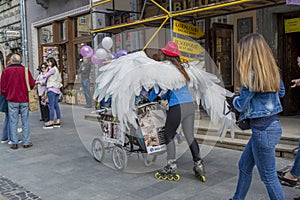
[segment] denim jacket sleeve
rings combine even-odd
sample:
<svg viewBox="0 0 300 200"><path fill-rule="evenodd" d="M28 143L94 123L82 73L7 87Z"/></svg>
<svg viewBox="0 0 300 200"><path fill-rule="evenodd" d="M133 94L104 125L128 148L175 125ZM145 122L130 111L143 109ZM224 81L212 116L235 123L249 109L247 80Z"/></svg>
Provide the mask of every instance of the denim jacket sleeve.
<svg viewBox="0 0 300 200"><path fill-rule="evenodd" d="M285 87L282 80L280 80L280 86L279 97L282 98L283 98L283 97L285 94Z"/></svg>
<svg viewBox="0 0 300 200"><path fill-rule="evenodd" d="M249 90L250 89L243 86L241 91L240 95L235 97L233 100L233 104L237 111L242 112L243 112L247 109L247 105L251 104L250 103L250 101L253 97L255 93L256 92L252 92Z"/></svg>
<svg viewBox="0 0 300 200"><path fill-rule="evenodd" d="M253 92L248 89L250 88L243 87L241 92L239 96L236 96L233 100L233 104L237 111L241 112L242 113L239 118L239 120L241 120L247 118L255 118L274 115L282 111L282 107L280 102L280 98L284 96L285 92L285 90L284 85L282 81L280 81L280 91L278 92Z"/></svg>

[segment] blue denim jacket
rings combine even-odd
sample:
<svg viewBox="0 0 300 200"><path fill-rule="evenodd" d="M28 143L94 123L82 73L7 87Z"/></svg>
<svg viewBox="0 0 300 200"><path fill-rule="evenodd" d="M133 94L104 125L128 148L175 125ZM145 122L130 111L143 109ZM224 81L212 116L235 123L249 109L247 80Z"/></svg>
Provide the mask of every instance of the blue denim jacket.
<svg viewBox="0 0 300 200"><path fill-rule="evenodd" d="M238 121L248 118L250 119L255 118L263 117L267 116L271 116L279 113L282 112L282 106L279 98L282 98L285 94L285 89L282 80L280 82L280 91L278 92L267 92L263 93L259 92L255 92L249 91L249 88L243 87L242 88L240 95L235 97L233 101L234 106L241 114Z"/></svg>

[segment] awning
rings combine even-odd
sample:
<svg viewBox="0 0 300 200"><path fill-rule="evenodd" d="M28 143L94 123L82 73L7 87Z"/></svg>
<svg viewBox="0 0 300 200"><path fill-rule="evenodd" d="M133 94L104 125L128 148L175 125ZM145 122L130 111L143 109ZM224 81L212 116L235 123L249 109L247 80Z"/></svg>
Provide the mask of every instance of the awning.
<svg viewBox="0 0 300 200"><path fill-rule="evenodd" d="M261 1L255 0L229 0L204 6L196 7L190 8L192 9L183 10L171 13L160 5L154 0L149 0L154 4L151 6L156 6L162 10L163 14L161 15L150 17L132 22L120 24L92 30L91 33L109 33L116 34L127 30L139 28L144 27L160 27L163 22L167 19L173 18L182 21L186 21L194 19L195 20L208 18L218 16L232 14L236 13L265 7L285 4L287 2L284 0L259 0ZM109 0L104 1L109 3Z"/></svg>

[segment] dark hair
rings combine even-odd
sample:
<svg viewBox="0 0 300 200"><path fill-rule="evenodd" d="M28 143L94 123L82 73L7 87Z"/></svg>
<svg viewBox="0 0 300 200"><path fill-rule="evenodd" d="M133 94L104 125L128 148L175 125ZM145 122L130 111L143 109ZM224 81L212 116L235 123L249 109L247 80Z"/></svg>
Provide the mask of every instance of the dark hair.
<svg viewBox="0 0 300 200"><path fill-rule="evenodd" d="M169 56L165 54L162 55L164 55L164 59L162 60L168 60L172 62L172 64L176 66L176 67L184 77L188 83L190 81L190 77L189 76L185 70L184 68L184 64L180 61L180 57L178 56Z"/></svg>
<svg viewBox="0 0 300 200"><path fill-rule="evenodd" d="M50 58L46 58L48 59L45 61L50 62L52 63L52 67L56 66L57 68L57 63L55 59L52 57L48 57Z"/></svg>
<svg viewBox="0 0 300 200"><path fill-rule="evenodd" d="M47 62L42 62L44 63L41 63L40 67L42 68L43 65L47 67L48 67L48 66Z"/></svg>

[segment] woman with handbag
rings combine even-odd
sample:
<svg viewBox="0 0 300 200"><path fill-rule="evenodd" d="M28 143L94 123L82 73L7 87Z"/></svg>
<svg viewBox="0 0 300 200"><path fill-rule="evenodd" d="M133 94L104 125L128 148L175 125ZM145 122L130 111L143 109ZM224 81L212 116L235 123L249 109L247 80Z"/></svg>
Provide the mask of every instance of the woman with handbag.
<svg viewBox="0 0 300 200"><path fill-rule="evenodd" d="M281 125L277 115L282 111L282 106L279 98L284 96L285 92L284 86L280 78L279 70L274 57L270 48L261 34L254 34L250 34L242 38L239 43L238 52L237 66L240 76L242 87L241 93L233 99L233 105L241 114L238 120L250 119L250 126L252 130L252 135L242 154L238 164L239 168L239 177L236 191L232 200L240 200L245 199L251 183L252 175L254 166L256 165L261 178L267 189L270 199L275 200L285 200L284 192L277 177L276 168L275 146L278 144L282 133Z"/></svg>
<svg viewBox="0 0 300 200"><path fill-rule="evenodd" d="M46 85L47 89L47 93L49 104L49 119L48 123L45 124L44 129L51 129L54 127L60 127L61 125L61 117L60 108L58 102L59 96L61 92L60 88L62 87L61 78L59 71L57 67L57 63L55 59L52 57L48 57L47 60L48 67L50 68L48 72L42 76L47 79L47 83ZM56 119L54 122L54 110L56 114Z"/></svg>

